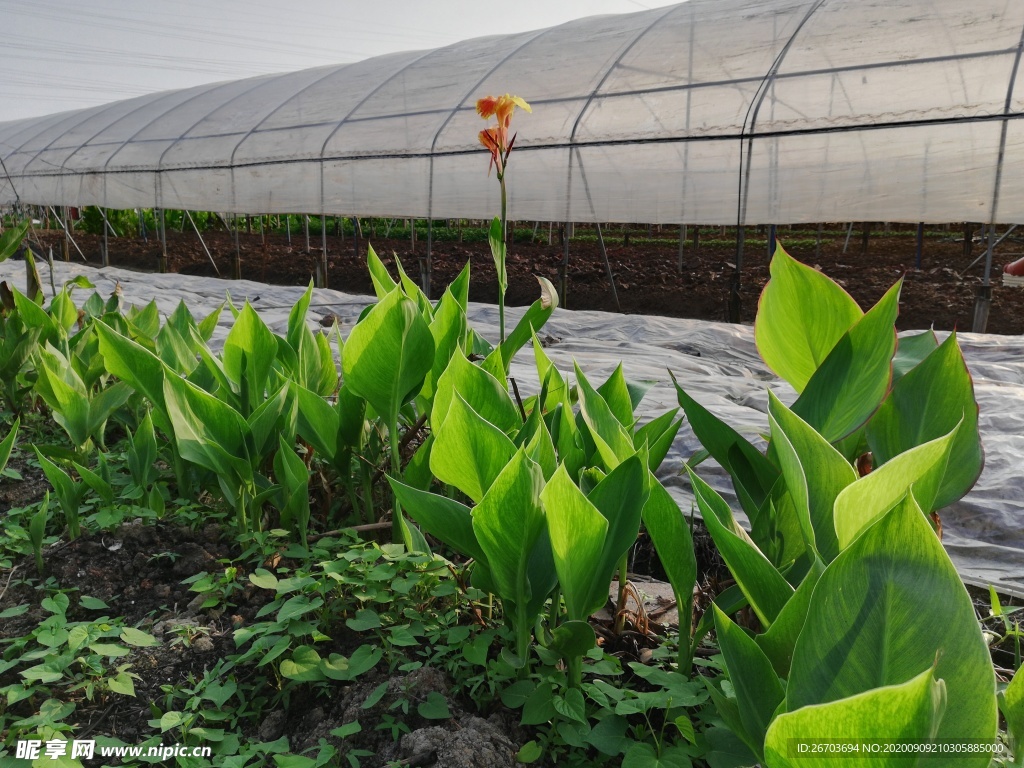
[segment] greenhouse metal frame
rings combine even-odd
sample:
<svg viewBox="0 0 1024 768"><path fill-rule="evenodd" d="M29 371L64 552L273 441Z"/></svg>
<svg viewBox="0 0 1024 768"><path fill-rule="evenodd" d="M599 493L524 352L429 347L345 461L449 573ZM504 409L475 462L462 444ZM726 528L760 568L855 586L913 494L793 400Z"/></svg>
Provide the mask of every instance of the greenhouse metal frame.
<svg viewBox="0 0 1024 768"><path fill-rule="evenodd" d="M509 216L515 220L737 225L736 293L742 262L744 225L833 221L984 222L989 231L979 308L988 311L995 223L1024 222L1024 175L1011 172L1024 164L1024 94L1017 76L1024 44L1024 4L1010 0L981 0L969 5L947 0L692 0L635 14L587 18L544 30L470 40L435 50L392 54L354 63L159 93L72 112L0 124L0 204L208 210L237 214L296 213L424 218L490 218L498 209L498 185L488 177L474 101L483 95L510 92L530 100L535 113L516 115L517 139L510 165Z"/></svg>

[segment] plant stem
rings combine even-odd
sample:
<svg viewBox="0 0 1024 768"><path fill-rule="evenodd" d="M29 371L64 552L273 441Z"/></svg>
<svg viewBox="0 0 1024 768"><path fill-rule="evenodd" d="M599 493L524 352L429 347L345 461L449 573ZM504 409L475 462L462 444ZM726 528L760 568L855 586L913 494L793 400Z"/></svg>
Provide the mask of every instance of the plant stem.
<svg viewBox="0 0 1024 768"><path fill-rule="evenodd" d="M567 669L568 684L570 688L580 689L582 682L582 656L576 655L565 657Z"/></svg>
<svg viewBox="0 0 1024 768"><path fill-rule="evenodd" d="M507 247L507 200L506 185L503 173L498 175L501 192L501 222L502 240L500 252L501 254L500 263L498 267L499 309L500 343L505 343L505 297L507 274L506 269Z"/></svg>
<svg viewBox="0 0 1024 768"><path fill-rule="evenodd" d="M527 678L530 670L530 656L529 651L531 630L531 626L524 606L516 605L516 627L517 643L516 648L517 656L522 660L523 666L519 668L518 679L522 680Z"/></svg>
<svg viewBox="0 0 1024 768"><path fill-rule="evenodd" d="M392 475L396 480L401 478L401 446L397 438L398 426L398 420L396 415L389 426L389 439L391 458ZM395 494L392 527L392 540L396 543L402 543L406 540L403 534L404 523L399 499Z"/></svg>
<svg viewBox="0 0 1024 768"><path fill-rule="evenodd" d="M614 631L616 635L621 635L625 626L626 579L628 566L628 551L621 558L618 570L618 590L616 606L616 613L614 625Z"/></svg>

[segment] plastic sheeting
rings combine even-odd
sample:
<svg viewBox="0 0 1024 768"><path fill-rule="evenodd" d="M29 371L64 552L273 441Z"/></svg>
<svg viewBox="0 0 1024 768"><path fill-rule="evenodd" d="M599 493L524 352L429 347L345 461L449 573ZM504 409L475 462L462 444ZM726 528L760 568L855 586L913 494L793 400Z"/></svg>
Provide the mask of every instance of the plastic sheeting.
<svg viewBox="0 0 1024 768"><path fill-rule="evenodd" d="M523 220L735 224L837 221L1024 221L1024 175L1002 172L1024 163L1024 78L1017 78L1024 38L1024 3L999 0L692 0L679 5L626 15L589 18L535 32L470 40L433 51L393 54L355 63L155 94L90 109L0 124L0 203L180 208L256 214L285 212L385 216L490 218L498 207L497 184L485 174L487 157L475 139L484 124L473 111L477 97L513 92L534 103L534 115L516 115L517 143L511 166L510 217Z"/></svg>
<svg viewBox="0 0 1024 768"><path fill-rule="evenodd" d="M767 432L768 388L789 404L796 394L765 367L756 352L752 327L682 319L557 310L542 332L549 356L563 372L571 372L574 359L592 381L602 381L622 361L627 379L657 382L640 405L641 416L648 419L678 405L668 370L691 395L747 437L762 445L759 435ZM995 585L1000 591L1024 597L1024 397L1024 338L981 334L960 334L959 339L974 381L987 464L976 486L964 499L942 511L944 543L964 581L980 586ZM179 275L144 274L111 268L96 270L78 265L57 263L55 281L57 285L77 274L86 274L106 297L119 281L126 301L141 305L155 299L164 317L183 299L198 319L220 304L229 290L235 301L249 298L275 332L285 333L289 311L304 289ZM684 511L689 512L693 501L688 482L681 476L682 464L700 448L686 422L659 474ZM346 335L373 298L317 289L310 308L311 324L328 313L336 315ZM497 338L497 308L491 305L471 304L470 323L492 341ZM524 393L537 390L532 352L525 350L513 362L512 373ZM711 460L702 464L698 472L738 509L729 477ZM24 281L24 264L10 261L0 265L0 279ZM224 313L213 343L222 342L230 325L230 313ZM522 308L507 308L507 322L514 323L522 313ZM84 301L88 292L78 291L75 296Z"/></svg>

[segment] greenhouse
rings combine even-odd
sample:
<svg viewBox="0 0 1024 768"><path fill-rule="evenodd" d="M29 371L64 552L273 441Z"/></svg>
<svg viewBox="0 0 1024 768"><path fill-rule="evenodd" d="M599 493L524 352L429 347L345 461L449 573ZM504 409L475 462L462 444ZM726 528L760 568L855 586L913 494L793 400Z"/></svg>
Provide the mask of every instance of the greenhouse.
<svg viewBox="0 0 1024 768"><path fill-rule="evenodd" d="M1024 275L992 278L1024 218L1023 2L989 0L691 0L675 5L320 68L186 88L0 126L0 763L81 767L174 760L180 766L513 768L517 765L643 768L883 768L923 760L936 768L1001 768L1024 760L1024 682L1019 605L1024 598L1024 290ZM611 292L615 305L579 309L568 287ZM593 257L570 281L570 247ZM242 239L262 272L242 276ZM168 270L169 253L189 241L193 251ZM977 333L960 331L968 300ZM995 305L1000 333L983 333ZM233 252L234 280L219 271Z"/></svg>

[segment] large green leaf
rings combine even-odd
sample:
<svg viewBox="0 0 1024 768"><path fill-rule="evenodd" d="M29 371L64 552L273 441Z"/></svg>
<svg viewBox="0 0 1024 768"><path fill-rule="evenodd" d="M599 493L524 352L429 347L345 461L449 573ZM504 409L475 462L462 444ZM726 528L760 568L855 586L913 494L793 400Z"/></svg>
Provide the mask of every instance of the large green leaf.
<svg viewBox="0 0 1024 768"><path fill-rule="evenodd" d="M898 381L868 426L867 436L876 464L883 464L913 447L946 434L962 420L950 450L949 460L932 508L939 509L952 503L967 493L977 480L982 470L984 459L978 427L978 406L975 400L972 380L962 356L954 333L920 363Z"/></svg>
<svg viewBox="0 0 1024 768"><path fill-rule="evenodd" d="M429 326L435 347L435 353L431 368L426 376L420 394L433 408L438 380L449 366L449 361L464 341L467 327L467 320L465 312L449 288L445 290L436 308Z"/></svg>
<svg viewBox="0 0 1024 768"><path fill-rule="evenodd" d="M806 623L796 645L787 693L787 711L832 702L885 686L899 685L934 667L935 677L945 680L949 703L938 732L938 739L958 742L993 740L996 732L995 680L991 659L969 596L956 571L911 494L907 496L835 559L822 575L812 595ZM937 766L986 767L990 756L955 754L927 761Z"/></svg>
<svg viewBox="0 0 1024 768"><path fill-rule="evenodd" d="M766 628L771 626L794 592L793 588L736 523L725 501L713 489L691 470L687 469L702 518L723 558L754 611Z"/></svg>
<svg viewBox="0 0 1024 768"><path fill-rule="evenodd" d="M541 290L541 297L532 304L499 348L500 348L506 374L516 353L530 340L533 333L541 329L550 317L558 303L558 295L556 289L546 278L537 277Z"/></svg>
<svg viewBox="0 0 1024 768"><path fill-rule="evenodd" d="M833 512L835 501L842 490L857 480L857 474L853 467L832 445L785 405L769 389L769 415L773 444L788 489L795 503L807 543L829 563L839 552Z"/></svg>
<svg viewBox="0 0 1024 768"><path fill-rule="evenodd" d="M1020 755L1024 747L1024 674L1018 669L1004 691L1001 701L1001 708L1006 721L1007 729L1013 739L1013 746L1015 754Z"/></svg>
<svg viewBox="0 0 1024 768"><path fill-rule="evenodd" d="M739 734L756 755L762 760L764 738L776 710L785 698L785 689L767 657L754 641L724 613L717 606L711 605L714 612L718 642L724 657L736 698L737 709L743 732Z"/></svg>
<svg viewBox="0 0 1024 768"><path fill-rule="evenodd" d="M20 246L31 224L31 220L27 219L8 229L0 235L0 262L4 261L15 253Z"/></svg>
<svg viewBox="0 0 1024 768"><path fill-rule="evenodd" d="M390 484L404 511L425 531L462 554L470 557L487 565L487 559L477 540L473 527L473 520L471 510L460 502L415 488L389 477Z"/></svg>
<svg viewBox="0 0 1024 768"><path fill-rule="evenodd" d="M648 452L648 467L652 472L657 470L664 460L674 441L683 422L682 418L676 418L679 409L673 409L662 414L638 429L633 433L633 444L638 451L646 444Z"/></svg>
<svg viewBox="0 0 1024 768"><path fill-rule="evenodd" d="M901 684L881 687L828 703L808 706L793 712L780 715L769 729L764 749L768 768L803 768L811 764L816 768L847 768L854 765L866 768L895 768L913 765L952 765L957 763L933 754L919 755L886 749L887 745L902 744L924 747L933 739L946 707L946 688L943 680L936 680L930 668ZM876 746L877 752L868 751ZM835 751L827 750L834 745Z"/></svg>
<svg viewBox="0 0 1024 768"><path fill-rule="evenodd" d="M671 495L662 485L653 474L649 474L650 493L642 511L643 523L665 571L680 609L681 625L692 609L693 591L697 578L697 563L690 528L687 520ZM689 633L689 626L681 626L684 637Z"/></svg>
<svg viewBox="0 0 1024 768"><path fill-rule="evenodd" d="M601 460L608 470L614 469L619 463L636 453L632 440L605 400L590 384L579 367L574 363L580 398L580 412L594 442Z"/></svg>
<svg viewBox="0 0 1024 768"><path fill-rule="evenodd" d="M896 505L913 486L915 498L930 512L934 507L932 503L947 464L949 452L958 429L956 425L948 434L908 450L845 488L836 499L834 510L835 527L840 548L846 548L864 531Z"/></svg>
<svg viewBox="0 0 1024 768"><path fill-rule="evenodd" d="M929 330L916 334L903 336L898 338L896 354L893 359L893 385L919 364L939 346L934 330Z"/></svg>
<svg viewBox="0 0 1024 768"><path fill-rule="evenodd" d="M109 373L128 383L154 405L160 412L166 412L164 397L164 366L160 359L147 349L100 322L94 325L99 341L99 349Z"/></svg>
<svg viewBox="0 0 1024 768"><path fill-rule="evenodd" d="M770 266L770 278L761 295L755 326L755 340L761 356L771 369L801 392L836 344L862 316L861 310L845 290L820 272L796 261L779 245Z"/></svg>
<svg viewBox="0 0 1024 768"><path fill-rule="evenodd" d="M479 503L496 478L516 452L514 443L498 428L481 417L457 391L441 429L435 433L435 440L430 459L430 468L439 481L453 485L472 499Z"/></svg>
<svg viewBox="0 0 1024 768"><path fill-rule="evenodd" d="M14 420L6 437L0 443L0 474L5 469L11 454L17 435L20 424L20 416Z"/></svg>
<svg viewBox="0 0 1024 768"><path fill-rule="evenodd" d="M901 281L895 284L849 331L840 338L808 382L792 409L829 441L834 442L852 433L869 419L885 396L890 385L892 360L896 345L895 322L898 312Z"/></svg>
<svg viewBox="0 0 1024 768"><path fill-rule="evenodd" d="M346 343L343 365L345 384L365 400L392 425L401 407L416 395L434 360L434 342L428 325L420 313L415 303L398 291L392 291L379 301L354 327Z"/></svg>
<svg viewBox="0 0 1024 768"><path fill-rule="evenodd" d="M222 357L224 370L229 378L242 392L242 415L248 417L264 399L268 381L278 350L277 339L249 303L246 301L225 341Z"/></svg>
<svg viewBox="0 0 1024 768"><path fill-rule="evenodd" d="M472 510L472 527L500 596L520 606L526 605L532 596L533 586L530 580L530 555L545 525L545 514L540 502L543 479L539 466L520 449L503 469L478 505Z"/></svg>
<svg viewBox="0 0 1024 768"><path fill-rule="evenodd" d="M791 599L787 602L772 625L765 631L755 636L754 640L769 659L780 678L789 678L793 652L798 638L804 625L813 591L825 567L820 560L815 560L809 571L804 576Z"/></svg>
<svg viewBox="0 0 1024 768"><path fill-rule="evenodd" d="M203 390L176 376L167 376L164 382L164 397L175 434L180 455L185 459L216 473L224 483L230 483L236 478L252 481L251 470L247 456L245 436L249 427L237 411Z"/></svg>
<svg viewBox="0 0 1024 768"><path fill-rule="evenodd" d="M378 300L382 299L394 290L398 285L380 259L371 245L368 248L368 255L367 259L369 272L374 288Z"/></svg>
<svg viewBox="0 0 1024 768"><path fill-rule="evenodd" d="M623 461L605 477L587 494L587 498L609 522L600 558L592 577L591 612L598 610L607 600L607 588L614 572L627 552L636 542L642 517L642 511L649 496L648 472L646 462L638 455L633 455Z"/></svg>
<svg viewBox="0 0 1024 768"><path fill-rule="evenodd" d="M549 483L545 486L541 495L547 515L547 520L555 566L565 602L567 617L571 620L585 620L607 600L607 580L601 588L605 595L595 606L594 601L596 574L601 562L609 522L572 481L563 465L557 470Z"/></svg>
<svg viewBox="0 0 1024 768"><path fill-rule="evenodd" d="M297 384L292 384L291 389L295 396L297 407L297 430L299 435L328 460L333 462L338 451L338 441L339 419L337 410L330 405L318 394Z"/></svg>
<svg viewBox="0 0 1024 768"><path fill-rule="evenodd" d="M716 417L683 390L673 376L678 401L685 413L691 428L701 444L711 455L732 477L735 485L739 480L740 470L738 457L745 459L748 472L744 473L748 480L743 486L747 493L741 495L739 486L736 490L742 502L747 498L744 508L749 517L763 505L779 476L779 471L767 458L730 426Z"/></svg>
<svg viewBox="0 0 1024 768"><path fill-rule="evenodd" d="M631 432L635 423L635 418L633 412L633 405L628 386L621 362L606 381L597 388L598 393L604 398L613 414L626 430Z"/></svg>
<svg viewBox="0 0 1024 768"><path fill-rule="evenodd" d="M456 391L486 420L507 434L523 425L522 419L507 390L507 386L481 367L470 362L461 350L456 347L446 368L437 383L431 423L434 430L441 429Z"/></svg>

